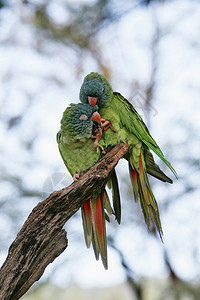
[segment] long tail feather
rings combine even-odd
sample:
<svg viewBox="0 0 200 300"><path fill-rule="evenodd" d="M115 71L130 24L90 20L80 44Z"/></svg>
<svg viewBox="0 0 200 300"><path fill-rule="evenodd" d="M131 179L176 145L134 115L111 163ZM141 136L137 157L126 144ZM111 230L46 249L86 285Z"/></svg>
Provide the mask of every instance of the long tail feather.
<svg viewBox="0 0 200 300"><path fill-rule="evenodd" d="M177 172L175 170L172 166L169 161L166 160L164 156L160 149L157 147L156 147L150 143L146 141L143 140L144 143L157 154L160 159L165 163L172 172L177 179L178 177Z"/></svg>
<svg viewBox="0 0 200 300"><path fill-rule="evenodd" d="M149 216L150 222L154 226L156 227L160 236L161 240L163 235L160 219L160 217L157 203L154 195L150 186L146 171L144 159L142 155L140 153L139 160L139 179L141 184L141 188L144 200L145 205L146 203L146 208ZM148 229L151 231L150 225L149 223Z"/></svg>
<svg viewBox="0 0 200 300"><path fill-rule="evenodd" d="M96 236L93 229L92 230L92 244L96 260L99 260L99 255L100 253L98 243L96 237Z"/></svg>
<svg viewBox="0 0 200 300"><path fill-rule="evenodd" d="M91 216L92 228L92 242L93 248L95 255L96 260L99 260L100 249L99 248L96 232L95 221L95 209L96 203L95 203L97 198L95 197L97 196L93 196L93 198L91 198L89 203L90 203Z"/></svg>
<svg viewBox="0 0 200 300"><path fill-rule="evenodd" d="M161 240L163 235L160 219L158 207L155 197L150 186L145 166L145 163L143 158L141 154L140 153L139 160L139 169L137 172L129 163L129 168L131 177L131 181L132 181L135 198L137 200L139 194L140 203L143 213L146 224L149 231L153 231L154 228L156 228L160 236Z"/></svg>
<svg viewBox="0 0 200 300"><path fill-rule="evenodd" d="M119 191L118 182L116 174L115 169L113 169L110 180L111 184L112 192L112 196L114 211L116 218L117 221L120 225L121 219L121 204Z"/></svg>
<svg viewBox="0 0 200 300"><path fill-rule="evenodd" d="M149 174L164 182L173 183L173 181L167 176L164 173L155 162L153 156L151 152L147 149L145 155L145 162L148 175Z"/></svg>
<svg viewBox="0 0 200 300"><path fill-rule="evenodd" d="M120 223L121 217L121 208L119 192L118 184L116 175L115 171L113 171L110 178L110 186L112 189L112 194L114 211L110 203L108 195L104 187L94 195L93 194L92 198L85 202L81 209L83 226L85 239L87 247L90 248L91 242L94 250L95 257L98 261L100 254L105 269L109 268L108 267L107 260L107 249L106 230L105 221L110 222L109 215L108 217L107 213L111 215L114 213L119 224ZM106 214L105 209L107 212Z"/></svg>
<svg viewBox="0 0 200 300"><path fill-rule="evenodd" d="M103 264L105 268L106 270L107 268L107 245L106 234L105 221L105 217L103 203L103 197L102 197L99 195L96 200L95 207L95 232L99 248Z"/></svg>
<svg viewBox="0 0 200 300"><path fill-rule="evenodd" d="M109 218L104 210L104 203L106 203L107 209L109 213L113 212L108 199L105 189L103 188L101 192L94 195L89 200L85 202L81 209L83 226L85 239L87 247L90 247L91 242L94 250L95 257L98 261L100 253L103 264L106 270L108 268L107 259L107 246L106 233L105 220L106 218L109 222Z"/></svg>
<svg viewBox="0 0 200 300"><path fill-rule="evenodd" d="M85 241L88 248L90 247L92 238L92 221L90 205L90 200L87 200L81 208L81 210L83 226Z"/></svg>
<svg viewBox="0 0 200 300"><path fill-rule="evenodd" d="M109 268L108 267L107 260L107 249L106 230L105 221L111 222L110 221L109 217L105 211L106 210L110 215L115 214L109 200L105 187L103 187L101 191L99 191L94 195L89 200L85 202L81 209L83 226L85 239L87 247L90 247L91 242L94 250L95 257L98 261L100 254L105 269ZM112 180L111 182L111 186L114 185Z"/></svg>
<svg viewBox="0 0 200 300"><path fill-rule="evenodd" d="M114 212L111 206L109 198L107 193L105 189L104 191L104 206L106 210L110 215L114 214Z"/></svg>
<svg viewBox="0 0 200 300"><path fill-rule="evenodd" d="M139 195L138 186L137 178L137 174L136 170L131 167L130 162L129 165L129 172L130 176L133 189L135 201L138 202Z"/></svg>

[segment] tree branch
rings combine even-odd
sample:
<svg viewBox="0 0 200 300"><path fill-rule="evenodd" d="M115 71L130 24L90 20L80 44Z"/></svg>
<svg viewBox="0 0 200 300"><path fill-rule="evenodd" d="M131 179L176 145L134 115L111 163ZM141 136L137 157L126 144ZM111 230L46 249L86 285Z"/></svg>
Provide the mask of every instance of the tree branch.
<svg viewBox="0 0 200 300"><path fill-rule="evenodd" d="M68 243L65 230L63 228L64 225L73 214L75 214L88 198L92 195L107 182L108 177L120 158L122 158L129 148L126 144L119 144L109 152L87 171L80 176L80 180L61 190L53 192L48 198L41 202L34 208L21 229L16 238L9 248L8 255L0 270L0 300L19 299L30 288L35 281L39 280L48 264L52 262L58 256L64 251Z"/></svg>

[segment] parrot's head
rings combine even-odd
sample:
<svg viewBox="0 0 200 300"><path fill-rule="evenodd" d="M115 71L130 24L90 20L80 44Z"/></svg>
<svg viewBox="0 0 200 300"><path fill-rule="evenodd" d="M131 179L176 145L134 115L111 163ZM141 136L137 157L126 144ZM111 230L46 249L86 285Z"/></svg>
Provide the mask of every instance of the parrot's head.
<svg viewBox="0 0 200 300"><path fill-rule="evenodd" d="M84 138L90 138L93 133L101 124L101 118L97 111L98 109L98 105L92 106L88 104L82 103L78 103L80 104L70 104L70 105L65 111L63 115L63 117L61 121L61 130L65 131L66 133L72 137L77 139Z"/></svg>
<svg viewBox="0 0 200 300"><path fill-rule="evenodd" d="M80 91L80 101L83 103L88 103L92 106L94 106L97 104L101 109L101 107L105 107L109 105L112 99L113 92L112 88L107 80L104 76L97 73L92 72L85 77L82 85Z"/></svg>

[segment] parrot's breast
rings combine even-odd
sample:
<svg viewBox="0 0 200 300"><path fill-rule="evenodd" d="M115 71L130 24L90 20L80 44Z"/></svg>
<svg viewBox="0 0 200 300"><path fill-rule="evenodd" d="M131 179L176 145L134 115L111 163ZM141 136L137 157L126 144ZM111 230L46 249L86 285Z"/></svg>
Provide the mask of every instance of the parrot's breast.
<svg viewBox="0 0 200 300"><path fill-rule="evenodd" d="M95 149L94 146L94 140L90 138L91 139L84 138L69 142L69 140L67 137L63 136L60 144L59 147L67 167L72 176L76 173L80 173L87 169L97 162L100 156L100 152L99 149Z"/></svg>

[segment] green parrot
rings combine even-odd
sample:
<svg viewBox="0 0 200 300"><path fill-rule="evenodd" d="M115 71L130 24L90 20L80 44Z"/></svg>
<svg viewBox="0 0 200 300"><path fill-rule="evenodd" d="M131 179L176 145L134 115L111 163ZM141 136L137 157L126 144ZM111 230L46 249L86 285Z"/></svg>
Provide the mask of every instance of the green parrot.
<svg viewBox="0 0 200 300"><path fill-rule="evenodd" d="M97 111L98 107L80 103L78 104L71 104L64 112L61 121L61 129L57 134L57 142L61 156L68 170L73 177L74 181L79 179L79 173L87 169L97 162L102 155L100 149L96 144L101 136L101 129L100 125L101 121L101 117ZM112 188L112 195L114 211L111 206L105 187L102 187L98 192L85 202L81 209L84 234L87 247L89 248L92 243L96 259L98 260L100 255L105 269L107 269L107 247L106 234L105 219L109 222L109 218L104 209L110 214L115 214L118 223L120 223L121 215L121 209L118 185L116 174L114 168L108 182L110 188ZM91 138L95 138L95 143Z"/></svg>
<svg viewBox="0 0 200 300"><path fill-rule="evenodd" d="M150 149L159 156L174 174L177 178L176 172L169 162L165 158L162 152L150 133L142 119L130 102L124 98L119 92L113 92L112 88L106 78L102 75L92 72L84 78L80 91L80 101L83 103L88 103L93 107L98 104L98 111L102 119L102 127L108 129L110 126L109 130L103 132L103 142L106 147L109 145L112 146L122 142L127 143L129 147L125 157L128 161L131 180L133 187L134 196L136 203L140 198L140 202L146 224L149 231L153 231L156 227L162 241L163 233L159 213L158 206L150 185L147 173L164 182L172 183L172 180L161 171L159 167L155 162ZM100 139L99 144L102 144ZM96 146L98 143L96 140Z"/></svg>

